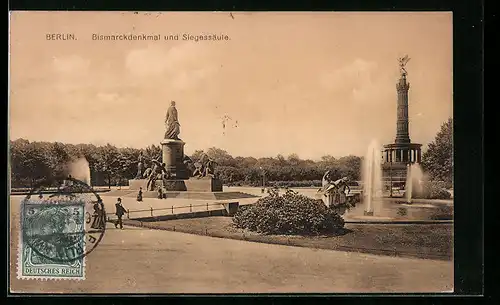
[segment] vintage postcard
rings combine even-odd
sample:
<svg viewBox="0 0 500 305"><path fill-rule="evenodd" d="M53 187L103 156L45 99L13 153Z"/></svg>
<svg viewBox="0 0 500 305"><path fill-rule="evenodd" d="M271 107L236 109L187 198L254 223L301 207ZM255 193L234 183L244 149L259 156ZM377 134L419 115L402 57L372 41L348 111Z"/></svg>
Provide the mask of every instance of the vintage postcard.
<svg viewBox="0 0 500 305"><path fill-rule="evenodd" d="M10 291L14 293L139 293L144 294L243 293L449 293L454 291L453 237L454 215L453 177L452 12L70 12L16 11L10 13L9 76Z"/></svg>

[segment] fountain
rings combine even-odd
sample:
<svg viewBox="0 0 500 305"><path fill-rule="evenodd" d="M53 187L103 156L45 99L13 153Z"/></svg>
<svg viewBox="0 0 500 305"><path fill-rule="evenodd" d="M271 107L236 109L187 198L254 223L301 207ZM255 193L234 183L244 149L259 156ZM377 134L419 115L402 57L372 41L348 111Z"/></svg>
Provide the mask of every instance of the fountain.
<svg viewBox="0 0 500 305"><path fill-rule="evenodd" d="M91 186L91 180L90 169L89 164L85 157L82 157L67 164L68 173L74 178L81 181L85 182L88 186Z"/></svg>
<svg viewBox="0 0 500 305"><path fill-rule="evenodd" d="M373 216L374 208L375 198L378 197L382 189L382 178L381 157L380 147L375 139L370 144L367 151L363 165L363 182L364 202L366 203L364 213L364 215L369 216Z"/></svg>
<svg viewBox="0 0 500 305"><path fill-rule="evenodd" d="M415 164L408 164L407 167L407 176L405 189L406 201L407 205L412 203L412 197L414 192L421 192L421 185L423 177L423 173L421 168L419 164L413 163Z"/></svg>

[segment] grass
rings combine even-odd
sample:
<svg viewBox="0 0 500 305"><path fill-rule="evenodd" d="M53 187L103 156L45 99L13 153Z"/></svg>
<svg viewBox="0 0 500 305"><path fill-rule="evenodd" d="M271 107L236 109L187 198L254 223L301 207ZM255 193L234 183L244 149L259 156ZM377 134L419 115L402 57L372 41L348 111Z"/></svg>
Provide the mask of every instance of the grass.
<svg viewBox="0 0 500 305"><path fill-rule="evenodd" d="M357 252L374 254L428 259L447 260L452 260L453 254L453 224L413 224L409 225L393 224L346 224L344 230L335 236L298 236L276 235L263 235L245 230L238 229L233 226L231 217L217 216L219 217L211 217L183 219L153 222L143 222L132 220L123 221L126 224L164 230L175 231L200 235L206 235L214 237L244 240L257 242L313 248Z"/></svg>

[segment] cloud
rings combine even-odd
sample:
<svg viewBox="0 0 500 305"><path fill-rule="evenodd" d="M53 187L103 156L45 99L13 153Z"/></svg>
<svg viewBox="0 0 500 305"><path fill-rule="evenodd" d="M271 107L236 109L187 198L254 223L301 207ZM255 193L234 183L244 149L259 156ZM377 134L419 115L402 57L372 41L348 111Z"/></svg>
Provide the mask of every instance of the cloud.
<svg viewBox="0 0 500 305"><path fill-rule="evenodd" d="M379 67L377 63L372 61L368 61L361 59L356 60L335 70L321 74L319 81L322 87L347 101L363 104L368 103L373 103L381 100L388 94L388 90L394 88L385 82L384 75L379 74Z"/></svg>
<svg viewBox="0 0 500 305"><path fill-rule="evenodd" d="M97 94L97 98L102 101L105 102L112 102L118 99L119 98L119 94L115 93L101 93L101 92Z"/></svg>
<svg viewBox="0 0 500 305"><path fill-rule="evenodd" d="M162 74L168 65L169 64L166 60L165 55L160 49L154 48L147 48L145 49L133 50L127 55L126 60L126 67L129 72L137 76L154 76Z"/></svg>
<svg viewBox="0 0 500 305"><path fill-rule="evenodd" d="M125 60L125 65L129 75L128 76L134 78L149 79L156 83L159 79L164 80L164 86L170 87L175 90L182 90L190 88L197 85L201 81L212 75L216 72L215 66L211 62L209 50L204 46L199 44L185 43L166 49L155 47L149 47L130 51Z"/></svg>
<svg viewBox="0 0 500 305"><path fill-rule="evenodd" d="M172 73L180 70L198 68L204 63L207 57L206 48L199 44L185 43L171 48L167 50L159 47L148 47L146 48L133 50L128 53L125 64L129 73L139 76L158 76L167 73Z"/></svg>
<svg viewBox="0 0 500 305"><path fill-rule="evenodd" d="M175 75L172 82L172 86L177 89L186 89L191 87L195 85L200 81L215 73L215 66L207 66L207 67L191 71L187 70L181 71Z"/></svg>
<svg viewBox="0 0 500 305"><path fill-rule="evenodd" d="M76 74L86 73L90 65L90 60L81 57L76 55L70 55L72 56L60 57L53 57L53 66L56 71L61 73Z"/></svg>
<svg viewBox="0 0 500 305"><path fill-rule="evenodd" d="M325 87L333 90L340 89L359 89L359 86L367 83L371 83L375 72L378 68L377 63L363 60L364 59L356 59L351 63L333 71L322 74L320 78L320 83Z"/></svg>

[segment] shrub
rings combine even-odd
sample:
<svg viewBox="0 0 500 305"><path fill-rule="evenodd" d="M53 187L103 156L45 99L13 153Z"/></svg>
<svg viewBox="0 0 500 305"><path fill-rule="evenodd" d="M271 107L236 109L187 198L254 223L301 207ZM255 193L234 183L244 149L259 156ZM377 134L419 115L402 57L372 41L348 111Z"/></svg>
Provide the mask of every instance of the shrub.
<svg viewBox="0 0 500 305"><path fill-rule="evenodd" d="M266 187L278 187L282 188L291 187L291 188L298 187L321 187L321 180L305 180L301 181L266 181ZM226 185L237 186L243 186L262 187L262 180L258 181L237 181L230 183L226 183Z"/></svg>
<svg viewBox="0 0 500 305"><path fill-rule="evenodd" d="M269 195L258 200L255 204L239 209L233 218L233 222L236 227L264 234L305 235L314 235L334 233L344 227L344 221L342 217L335 212L335 210L327 207L320 201L301 195L296 192L289 190L282 196L275 190L270 190Z"/></svg>
<svg viewBox="0 0 500 305"><path fill-rule="evenodd" d="M451 199L451 194L445 189L446 183L441 181L430 181L428 182L424 182L421 186L421 190L416 189L412 193L412 198L419 199Z"/></svg>
<svg viewBox="0 0 500 305"><path fill-rule="evenodd" d="M282 187L280 188L287 187L321 187L321 180L306 180L302 181L272 181L268 182L269 185L275 187Z"/></svg>

